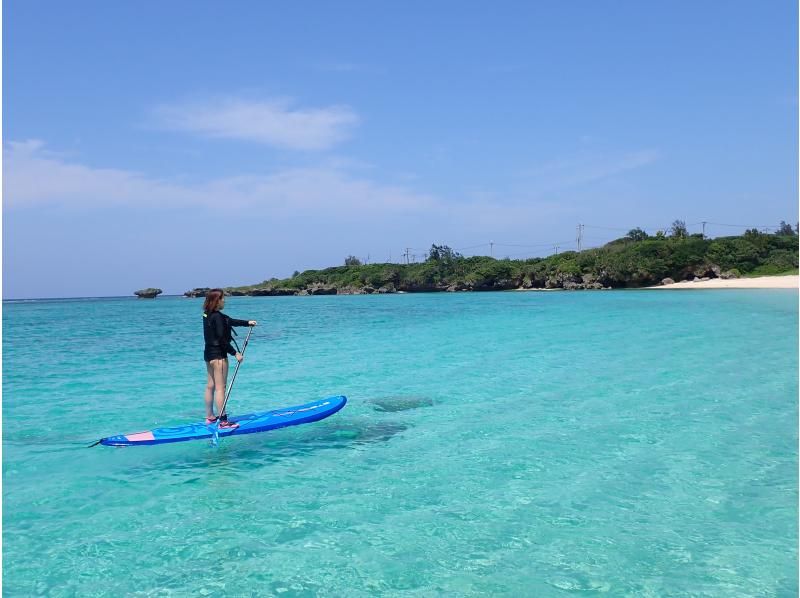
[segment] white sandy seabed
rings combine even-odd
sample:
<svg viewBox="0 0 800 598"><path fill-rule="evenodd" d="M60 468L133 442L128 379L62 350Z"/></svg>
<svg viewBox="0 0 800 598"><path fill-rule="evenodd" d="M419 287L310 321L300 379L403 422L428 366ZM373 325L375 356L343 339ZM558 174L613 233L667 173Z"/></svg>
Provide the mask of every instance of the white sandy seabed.
<svg viewBox="0 0 800 598"><path fill-rule="evenodd" d="M798 289L800 282L800 277L797 275L787 275L785 276L769 276L749 278L723 279L718 278L694 282L690 281L679 282L671 284L647 287L653 289L673 290L690 289L787 289L791 288Z"/></svg>

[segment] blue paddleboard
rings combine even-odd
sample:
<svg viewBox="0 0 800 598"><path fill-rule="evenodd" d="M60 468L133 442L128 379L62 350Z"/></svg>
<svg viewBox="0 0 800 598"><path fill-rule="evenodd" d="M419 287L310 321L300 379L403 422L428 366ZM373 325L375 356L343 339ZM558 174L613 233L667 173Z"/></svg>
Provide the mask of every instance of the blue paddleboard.
<svg viewBox="0 0 800 598"><path fill-rule="evenodd" d="M344 407L347 401L346 396L335 396L302 405L238 416L229 417L230 421L238 423L240 427L233 429L217 429L219 438L260 432L317 421L329 417ZM211 438L215 435L216 424L209 425L204 422L175 427L159 428L148 431L102 438L98 443L109 446L132 446L151 445Z"/></svg>

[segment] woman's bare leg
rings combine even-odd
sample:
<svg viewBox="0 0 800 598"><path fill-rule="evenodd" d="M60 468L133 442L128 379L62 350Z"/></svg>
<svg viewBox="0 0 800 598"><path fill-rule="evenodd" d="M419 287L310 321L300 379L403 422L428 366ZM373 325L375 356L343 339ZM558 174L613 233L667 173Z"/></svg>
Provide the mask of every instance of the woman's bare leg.
<svg viewBox="0 0 800 598"><path fill-rule="evenodd" d="M215 386L212 362L206 362L207 370L207 382L204 395L205 408L206 412L206 417L210 419L214 417L213 402L213 397Z"/></svg>
<svg viewBox="0 0 800 598"><path fill-rule="evenodd" d="M217 415L222 416L222 410L225 399L228 369L228 361L227 357L222 359L214 360L210 361L213 365L214 385L214 401L216 405Z"/></svg>

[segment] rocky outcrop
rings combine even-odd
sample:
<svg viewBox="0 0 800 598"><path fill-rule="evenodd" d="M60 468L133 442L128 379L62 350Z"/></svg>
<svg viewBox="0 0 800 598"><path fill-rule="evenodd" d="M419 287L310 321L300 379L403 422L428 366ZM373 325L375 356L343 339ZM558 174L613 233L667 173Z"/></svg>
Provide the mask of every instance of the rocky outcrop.
<svg viewBox="0 0 800 598"><path fill-rule="evenodd" d="M427 293L432 292L441 292L447 290L448 285L442 283L410 282L402 283L398 285L397 290L402 292L417 293L423 292Z"/></svg>
<svg viewBox="0 0 800 598"><path fill-rule="evenodd" d="M471 290L478 291L492 291L509 290L519 288L521 280L505 279L498 279L496 280L488 280L478 281L472 284Z"/></svg>
<svg viewBox="0 0 800 598"><path fill-rule="evenodd" d="M336 286L322 283L313 283L302 289L266 286L242 290L226 291L226 295L241 296L278 296L343 295L414 293L502 291L506 290L539 288L577 290L582 289L608 289L612 286L603 284L603 279L589 275L584 276L557 274L544 279L532 279L528 277L517 279L482 280L453 283L440 282L434 283L403 283L396 285L390 282L377 288L367 285L360 287L351 285L338 288ZM188 297L206 296L207 288L196 288L183 294Z"/></svg>
<svg viewBox="0 0 800 598"><path fill-rule="evenodd" d="M570 281L566 281L561 288L565 290L601 290L611 288L609 287L604 287L601 283L597 282L586 283L582 283Z"/></svg>
<svg viewBox="0 0 800 598"><path fill-rule="evenodd" d="M517 289L553 289L576 290L602 290L611 288L611 281L605 272L597 274L588 273L580 275L559 273L551 274L545 277L539 277L534 274L528 274L523 277Z"/></svg>
<svg viewBox="0 0 800 598"><path fill-rule="evenodd" d="M374 288L368 286L360 287L350 286L346 286L338 289L336 294L343 295L358 295L371 294L374 292Z"/></svg>
<svg viewBox="0 0 800 598"><path fill-rule="evenodd" d="M263 287L252 289L246 292L246 296L290 296L298 294L296 289L266 286L268 287Z"/></svg>
<svg viewBox="0 0 800 598"><path fill-rule="evenodd" d="M579 275L557 272L546 279L544 286L544 288L551 289L555 289L559 288L571 290L583 288L583 278Z"/></svg>
<svg viewBox="0 0 800 598"><path fill-rule="evenodd" d="M338 289L336 294L343 295L363 295L374 294L380 292L380 291L371 286L367 285L362 287L350 286L343 287Z"/></svg>
<svg viewBox="0 0 800 598"><path fill-rule="evenodd" d="M661 285L668 285L675 284L675 281L671 278L668 277L663 279L662 278Z"/></svg>
<svg viewBox="0 0 800 598"><path fill-rule="evenodd" d="M690 281L694 281L695 278L699 279L708 278L708 279L721 277L722 272L721 269L718 265L711 263L702 264L691 266L685 268L679 272L676 278L679 280Z"/></svg>
<svg viewBox="0 0 800 598"><path fill-rule="evenodd" d="M542 276L534 273L530 273L523 276L521 280L518 288L526 289L545 288L546 284L547 278Z"/></svg>
<svg viewBox="0 0 800 598"><path fill-rule="evenodd" d="M205 297L208 292L212 289L208 287L198 287L184 293L184 296L190 298Z"/></svg>
<svg viewBox="0 0 800 598"><path fill-rule="evenodd" d="M611 287L604 287L601 283L597 282L586 283L580 282L576 282L568 280L568 281L563 282L561 288L565 290L599 290L608 289ZM550 287L553 288L560 288L558 287Z"/></svg>
<svg viewBox="0 0 800 598"><path fill-rule="evenodd" d="M318 283L314 283L308 286L305 290L299 292L298 294L303 295L335 295L339 292L335 286Z"/></svg>
<svg viewBox="0 0 800 598"><path fill-rule="evenodd" d="M161 289L155 288L148 288L140 290L133 292L137 297L147 299L152 299L156 297L163 292Z"/></svg>

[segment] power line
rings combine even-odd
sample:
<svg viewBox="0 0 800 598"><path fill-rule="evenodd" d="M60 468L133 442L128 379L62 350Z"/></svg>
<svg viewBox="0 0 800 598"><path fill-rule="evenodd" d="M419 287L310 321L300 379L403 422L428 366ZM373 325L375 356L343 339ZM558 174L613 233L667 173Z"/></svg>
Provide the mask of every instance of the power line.
<svg viewBox="0 0 800 598"><path fill-rule="evenodd" d="M457 248L454 250L458 251L462 251L477 248L486 246L486 243L481 243L481 244L469 246L469 247Z"/></svg>
<svg viewBox="0 0 800 598"><path fill-rule="evenodd" d="M730 227L735 228L773 228L773 225L749 225L727 224L711 222L707 222L707 224L718 226Z"/></svg>
<svg viewBox="0 0 800 598"><path fill-rule="evenodd" d="M536 247L552 246L556 243L561 244L565 244L571 241L560 241L558 242L552 242L536 244L528 245L530 244L508 244L494 243L498 246L509 247L520 247L524 248L531 247L531 248Z"/></svg>
<svg viewBox="0 0 800 598"><path fill-rule="evenodd" d="M622 228L608 227L584 224L583 226L586 228L590 228L608 230L618 231L622 231L626 232L631 229Z"/></svg>
<svg viewBox="0 0 800 598"><path fill-rule="evenodd" d="M488 247L490 256L493 257L495 246L500 247L528 249L532 250L552 247L555 253L559 252L560 248L574 243L577 251L599 247L601 245L585 246L585 241L596 242L608 242L607 240L592 236L586 237L586 229L601 231L628 232L637 228L645 230L669 231L672 225L662 226L633 227L629 228L579 223L576 227L576 236L570 241L547 242L522 244L523 243L506 243L490 241L455 248L454 251L463 252ZM725 223L703 220L686 224L687 227L700 226L702 237L706 238L706 230L708 226L713 226L746 229L756 228L765 231L777 230L777 226L763 225L749 225ZM401 253L401 259L405 258L406 265L429 254L427 249L407 247ZM510 255L528 255L536 251L529 252L516 252ZM389 260L391 261L393 253L389 252ZM481 254L473 254L473 258Z"/></svg>

